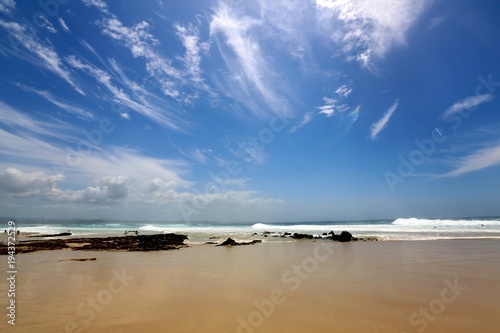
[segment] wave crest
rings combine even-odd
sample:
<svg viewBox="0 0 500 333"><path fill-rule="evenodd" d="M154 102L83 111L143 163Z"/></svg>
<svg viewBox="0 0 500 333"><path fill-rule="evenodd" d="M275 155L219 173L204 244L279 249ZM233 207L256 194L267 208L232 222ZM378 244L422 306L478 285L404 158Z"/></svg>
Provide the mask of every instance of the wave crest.
<svg viewBox="0 0 500 333"><path fill-rule="evenodd" d="M441 219L432 219L410 218L399 218L392 222L393 225L410 226L421 226L425 225L436 226L468 226L485 225L496 226L500 225L500 221L496 220L463 220Z"/></svg>

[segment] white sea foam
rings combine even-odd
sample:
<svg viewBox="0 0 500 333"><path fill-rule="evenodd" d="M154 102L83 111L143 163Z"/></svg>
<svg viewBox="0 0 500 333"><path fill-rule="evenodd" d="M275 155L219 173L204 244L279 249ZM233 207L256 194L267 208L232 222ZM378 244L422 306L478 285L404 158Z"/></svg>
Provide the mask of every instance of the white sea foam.
<svg viewBox="0 0 500 333"><path fill-rule="evenodd" d="M470 220L462 219L458 220L446 219L430 219L408 218L400 218L395 220L392 224L394 225L409 226L467 226L465 227L474 226L500 226L500 220Z"/></svg>
<svg viewBox="0 0 500 333"><path fill-rule="evenodd" d="M142 234L167 233L179 233L205 241L213 236L221 237L228 237L246 239L256 233L267 231L274 233L295 232L319 235L323 233L333 231L337 234L343 231L349 231L355 236L374 236L390 240L408 240L466 238L500 238L500 218L488 219L484 218L468 219L438 219L401 218L394 220L388 220L348 222L294 223L265 223L224 225L215 223L198 223L194 224L172 223L153 223L129 222L117 223L113 221L107 221L99 224L92 221L83 221L77 224L72 221L46 224L25 224L22 228L20 222L18 228L23 233L50 234L64 232L70 229L74 236L111 236L122 235L125 230L137 230ZM275 239L285 241L284 237Z"/></svg>
<svg viewBox="0 0 500 333"><path fill-rule="evenodd" d="M251 226L252 229L256 229L260 231L274 231L278 232L295 231L320 231L336 229L340 227L349 227L345 225L335 224L327 225L301 224L295 225L291 224L275 225L261 223L257 223Z"/></svg>
<svg viewBox="0 0 500 333"><path fill-rule="evenodd" d="M33 233L42 234L57 233L67 231L68 229L64 227L56 227L48 225L43 225L45 226L37 226L23 227L19 227L17 228L20 232L25 233Z"/></svg>

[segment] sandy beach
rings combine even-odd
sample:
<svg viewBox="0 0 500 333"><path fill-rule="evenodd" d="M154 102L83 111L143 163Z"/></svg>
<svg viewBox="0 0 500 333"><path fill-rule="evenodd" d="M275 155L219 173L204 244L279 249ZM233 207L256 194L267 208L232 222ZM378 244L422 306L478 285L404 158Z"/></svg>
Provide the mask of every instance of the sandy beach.
<svg viewBox="0 0 500 333"><path fill-rule="evenodd" d="M321 240L304 240L284 242L271 242L242 247L218 247L203 245L177 250L157 252L79 252L66 250L34 252L17 256L16 313L16 327L9 325L4 314L0 327L2 332L198 332L399 332L497 332L500 324L500 240L463 240L337 243ZM96 258L95 262L60 261L77 258ZM3 278L0 288L1 295L7 294L7 284ZM6 313L6 299L2 296L2 307Z"/></svg>

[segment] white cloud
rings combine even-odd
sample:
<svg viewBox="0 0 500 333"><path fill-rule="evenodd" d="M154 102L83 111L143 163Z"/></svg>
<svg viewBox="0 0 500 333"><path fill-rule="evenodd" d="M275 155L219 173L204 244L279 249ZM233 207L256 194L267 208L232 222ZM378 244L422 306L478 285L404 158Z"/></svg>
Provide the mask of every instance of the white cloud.
<svg viewBox="0 0 500 333"><path fill-rule="evenodd" d="M123 45L129 49L134 57L138 57L146 59L146 69L152 77L156 78L159 83L164 94L180 101L186 98L178 87L179 83L183 83L185 80L181 72L172 65L172 61L158 53L152 48L160 43L153 35L149 33L149 24L143 21L130 28L125 27L116 17L103 19L100 24L103 29L103 34L123 43Z"/></svg>
<svg viewBox="0 0 500 333"><path fill-rule="evenodd" d="M120 117L124 119L130 120L131 119L130 114L126 112L122 112L121 114L120 112Z"/></svg>
<svg viewBox="0 0 500 333"><path fill-rule="evenodd" d="M65 158L68 152L30 134L23 133L19 135L0 129L0 153L2 156L3 164L0 160L0 165L5 164L9 160L9 167L13 161L19 161L24 165L37 165L41 164L50 165L53 163L59 163L62 165L66 163ZM48 129L44 129L44 131L48 131ZM34 131L36 134L36 129Z"/></svg>
<svg viewBox="0 0 500 333"><path fill-rule="evenodd" d="M64 110L68 112L79 116L85 119L90 120L95 119L92 113L76 106L70 105L69 103L56 99L50 92L46 91L38 90L20 83L15 85L26 91L35 93L49 102Z"/></svg>
<svg viewBox="0 0 500 333"><path fill-rule="evenodd" d="M59 138L63 139L67 136L63 132L73 129L70 125L54 122L46 122L34 119L28 115L1 101L0 102L0 122L14 129L24 132L30 132L34 134Z"/></svg>
<svg viewBox="0 0 500 333"><path fill-rule="evenodd" d="M178 187L191 187L191 182L185 180L182 176L186 169L187 165L181 161L160 159L144 156L133 150L121 148L108 148L103 146L107 133L101 132L101 137L94 135L90 140L85 134L74 138L65 145L59 146L49 142L42 138L36 138L28 133L15 134L0 129L0 153L3 157L3 162L0 162L0 167L11 166L15 161L26 166L32 166L47 170L56 170L58 174L63 174L67 176L69 181L81 184L93 179L98 179L111 176L127 176L135 179L152 178L157 177Z"/></svg>
<svg viewBox="0 0 500 333"><path fill-rule="evenodd" d="M70 30L66 23L63 19L59 17L58 20L58 21L60 25L63 29L66 32L70 32Z"/></svg>
<svg viewBox="0 0 500 333"><path fill-rule="evenodd" d="M445 15L441 15L436 17L435 17L429 21L428 27L426 27L430 30L434 29L440 25L446 20L446 16Z"/></svg>
<svg viewBox="0 0 500 333"><path fill-rule="evenodd" d="M327 97L323 97L324 105L316 108L320 110L319 114L323 114L329 117L345 112L351 108L346 104L342 104L336 99Z"/></svg>
<svg viewBox="0 0 500 333"><path fill-rule="evenodd" d="M50 191L55 186L57 182L64 180L64 176L60 174L56 175L48 175L40 171L27 173L14 168L8 168L4 170L0 170L0 192L4 195L11 196L15 198L28 197Z"/></svg>
<svg viewBox="0 0 500 333"><path fill-rule="evenodd" d="M457 102L454 104L444 112L443 117L445 119L455 114L463 111L472 109L482 104L493 100L495 95L489 94L485 94L483 95L479 95L468 97L462 100Z"/></svg>
<svg viewBox="0 0 500 333"><path fill-rule="evenodd" d="M352 92L353 91L352 88L349 88L345 85L341 85L335 92L336 94L343 98L347 98Z"/></svg>
<svg viewBox="0 0 500 333"><path fill-rule="evenodd" d="M374 56L382 59L393 46L405 45L406 41L406 36L409 29L414 25L431 1L427 0L418 1L410 0L315 0L320 20L327 22L331 25L332 35L335 41L343 46L342 50L347 56L347 60L357 60L367 66L371 65ZM342 29L337 29L331 18L335 18L343 24Z"/></svg>
<svg viewBox="0 0 500 333"><path fill-rule="evenodd" d="M180 59L184 64L187 73L195 83L200 83L203 81L202 76L203 71L201 69L200 64L202 59L201 54L204 53L208 53L211 44L207 42L200 42L198 29L191 25L186 27L179 24L175 24L174 27L178 36L181 40L183 45L186 50L186 54Z"/></svg>
<svg viewBox="0 0 500 333"><path fill-rule="evenodd" d="M373 141L378 136L381 131L385 128L394 112L395 112L399 104L399 99L397 99L394 103L387 111L382 118L373 124L372 123L370 137Z"/></svg>
<svg viewBox="0 0 500 333"><path fill-rule="evenodd" d="M257 96L253 92L257 93L273 111L287 116L290 112L287 103L273 88L275 74L273 69L266 61L258 41L260 37L257 29L261 24L260 20L247 16L238 16L234 10L227 5L221 3L214 11L210 25L210 35L214 37L230 74L225 80L229 80L228 89L255 113L262 117L266 111L256 103Z"/></svg>
<svg viewBox="0 0 500 333"><path fill-rule="evenodd" d="M274 45L279 48L283 49L296 60L299 60L304 70L308 70L307 66L311 65L312 57L311 44L310 46L311 34L315 34L316 24L315 19L315 9L312 1L296 0L277 1L261 0L257 0L259 7L260 18L263 30L266 37L272 36L275 41Z"/></svg>
<svg viewBox="0 0 500 333"><path fill-rule="evenodd" d="M479 171L491 167L500 165L500 144L487 148L479 150L459 160L455 169L449 172L444 175L446 177L455 177L464 174Z"/></svg>
<svg viewBox="0 0 500 333"><path fill-rule="evenodd" d="M50 32L53 33L57 33L57 31L54 27L50 21L48 21L45 15L40 14L35 18L37 19L39 23L38 25L46 29ZM41 21L41 25L40 23Z"/></svg>
<svg viewBox="0 0 500 333"><path fill-rule="evenodd" d="M82 0L85 5L91 7L89 6L93 6L97 8L102 12L104 13L108 13L108 11L107 4L102 0Z"/></svg>
<svg viewBox="0 0 500 333"><path fill-rule="evenodd" d="M60 202L106 206L111 206L123 203L128 209L133 205L142 207L146 205L165 206L175 206L184 205L196 209L200 209L200 205L207 209L211 207L239 207L274 204L284 202L280 200L256 196L256 192L245 190L226 190L214 184L206 193L194 193L197 191L186 191L181 189L178 182L158 177L130 176L104 176L97 179L93 185L82 188L75 187L62 189L61 184L67 177L61 174L49 175L42 171L26 172L13 168L8 168L0 171L0 196L19 199L35 196L44 201ZM233 179L224 186L245 187L248 179Z"/></svg>
<svg viewBox="0 0 500 333"><path fill-rule="evenodd" d="M14 0L0 0L0 12L2 12L8 14L15 8L16 4Z"/></svg>
<svg viewBox="0 0 500 333"><path fill-rule="evenodd" d="M128 209L138 209L147 205L158 207L176 207L180 205L191 207L200 207L200 203L207 209L220 207L229 208L273 205L283 201L258 196L256 192L231 190L227 187L244 187L249 179L231 179L222 187L215 184L209 189L203 188L204 194L194 188L194 183L183 178L188 165L181 161L160 159L142 155L138 152L130 149L105 147L101 143L106 141L106 133L100 133L104 136L97 142L90 143L86 137L70 145L58 146L25 133L19 135L0 130L0 153L3 157L0 163L0 197L21 198L32 197L47 201L78 205L98 205L104 207L118 206ZM11 167L16 163L23 166L17 169ZM30 167L34 172L20 171Z"/></svg>
<svg viewBox="0 0 500 333"><path fill-rule="evenodd" d="M86 204L95 204L104 205L113 204L123 200L127 199L130 193L130 185L127 177L119 176L110 176L108 177L104 177L98 180L96 186L90 186L80 190L63 190L53 187L50 192L44 194L43 199L54 201L62 201Z"/></svg>
<svg viewBox="0 0 500 333"><path fill-rule="evenodd" d="M112 83L112 77L107 72L81 60L74 56L70 56L65 60L74 68L83 71L92 77L108 89L112 96L112 102L117 103L138 113L149 118L162 125L179 131L183 130L184 125L179 117L175 117L166 110L155 106L147 100L148 93L144 89L128 80L115 62L111 61L112 67L118 74L121 81L126 84L134 95L130 95Z"/></svg>
<svg viewBox="0 0 500 333"><path fill-rule="evenodd" d="M52 45L48 43L44 45L29 28L20 24L13 22L7 22L0 19L0 26L7 30L12 37L21 45L30 52L34 54L41 62L41 66L44 67L54 73L67 82L78 92L83 95L85 95L83 91L73 82L70 72L66 69L57 53L54 49Z"/></svg>
<svg viewBox="0 0 500 333"><path fill-rule="evenodd" d="M297 130L306 125L312 120L314 115L313 112L306 112L303 117L302 121L298 124L290 129L289 133L295 133Z"/></svg>
<svg viewBox="0 0 500 333"><path fill-rule="evenodd" d="M210 190L214 193L196 194L192 192L182 191L178 191L174 185L159 178L147 179L139 179L128 177L103 177L96 182L95 186L90 186L80 190L61 190L54 186L49 192L45 192L43 196L45 200L70 202L84 204L112 205L122 202L126 202L130 204L171 205L180 205L180 204L199 207L201 203L205 207L228 205L242 205L246 206L260 204L273 203L277 200L267 198L255 197L255 192L251 191L236 191L232 190L222 191L216 186ZM247 180L239 180L232 185L244 186Z"/></svg>

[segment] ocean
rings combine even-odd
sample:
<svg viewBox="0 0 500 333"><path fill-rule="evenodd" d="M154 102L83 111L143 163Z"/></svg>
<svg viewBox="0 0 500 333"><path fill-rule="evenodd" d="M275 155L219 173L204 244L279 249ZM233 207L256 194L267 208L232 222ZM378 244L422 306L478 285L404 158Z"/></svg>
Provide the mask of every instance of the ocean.
<svg viewBox="0 0 500 333"><path fill-rule="evenodd" d="M295 232L319 235L333 231L337 234L343 231L349 231L356 237L374 236L384 240L424 240L447 239L500 239L500 217L485 217L483 218L424 219L420 218L405 218L363 221L333 221L290 223L225 223L209 222L185 223L129 221L63 219L59 220L43 219L22 219L14 220L17 229L23 234L35 234L39 235L54 234L71 231L73 237L100 237L124 235L125 231L139 234L176 233L188 235L192 243L203 242L215 237L232 237L238 239L249 239L255 234L270 233L268 239L281 240L276 237L271 237L287 232ZM2 219L6 230L8 219Z"/></svg>

